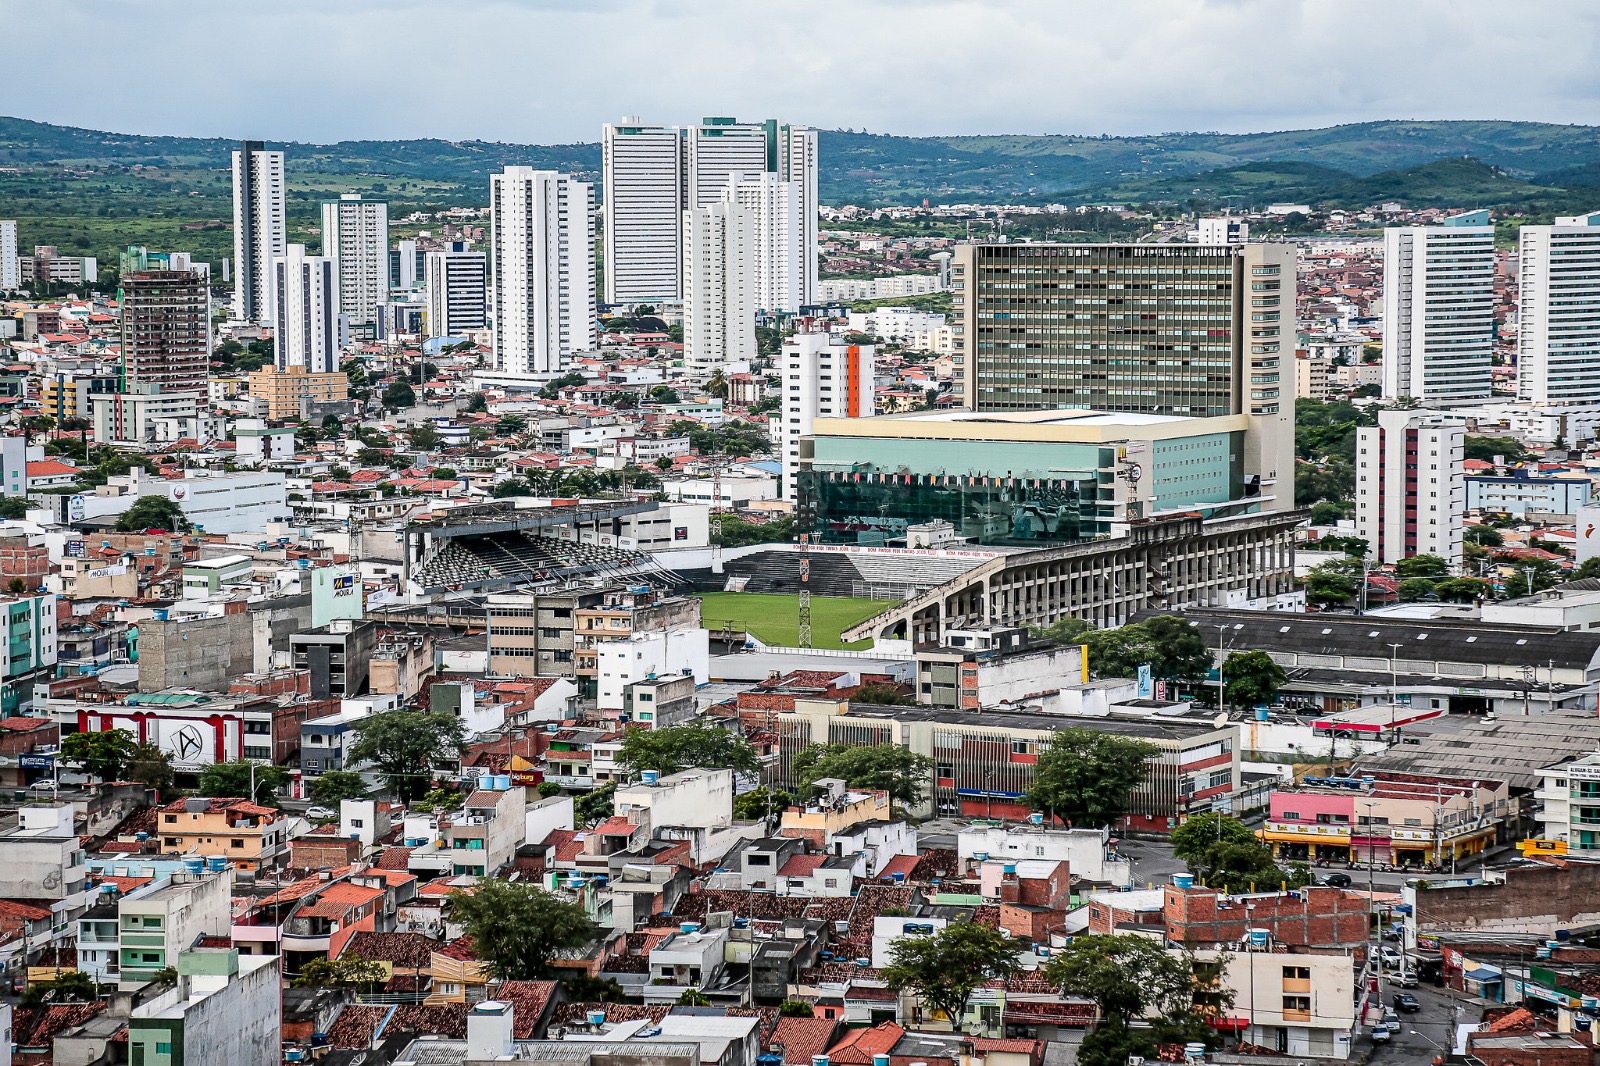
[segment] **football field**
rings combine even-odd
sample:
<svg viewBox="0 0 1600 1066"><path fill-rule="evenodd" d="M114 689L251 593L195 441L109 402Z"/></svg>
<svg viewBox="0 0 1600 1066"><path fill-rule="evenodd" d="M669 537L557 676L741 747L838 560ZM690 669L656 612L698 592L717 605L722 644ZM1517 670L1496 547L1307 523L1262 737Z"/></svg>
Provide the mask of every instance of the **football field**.
<svg viewBox="0 0 1600 1066"><path fill-rule="evenodd" d="M701 617L703 626L714 631L722 628L724 621L732 621L735 628L742 628L764 643L791 646L798 645L798 594L717 592L702 595ZM891 606L896 601L813 596L811 601L812 645L817 648L857 650L870 647L870 640L843 644L839 635L843 629Z"/></svg>

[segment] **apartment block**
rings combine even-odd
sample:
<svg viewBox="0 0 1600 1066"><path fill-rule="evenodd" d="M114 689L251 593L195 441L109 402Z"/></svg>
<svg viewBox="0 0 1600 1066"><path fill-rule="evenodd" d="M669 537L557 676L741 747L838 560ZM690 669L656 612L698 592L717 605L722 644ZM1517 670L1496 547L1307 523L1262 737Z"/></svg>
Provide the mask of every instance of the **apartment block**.
<svg viewBox="0 0 1600 1066"><path fill-rule="evenodd" d="M1490 371L1495 330L1494 309L1494 232L1486 210L1451 217L1439 226L1390 227L1384 231L1383 323L1384 395L1388 399L1413 398L1430 408L1481 402L1491 397Z"/></svg>
<svg viewBox="0 0 1600 1066"><path fill-rule="evenodd" d="M1395 409L1378 412L1378 426L1357 429L1356 492L1356 533L1370 545L1373 558L1387 564L1418 554L1434 554L1456 565L1462 558L1465 500L1464 477L1464 428L1426 411Z"/></svg>

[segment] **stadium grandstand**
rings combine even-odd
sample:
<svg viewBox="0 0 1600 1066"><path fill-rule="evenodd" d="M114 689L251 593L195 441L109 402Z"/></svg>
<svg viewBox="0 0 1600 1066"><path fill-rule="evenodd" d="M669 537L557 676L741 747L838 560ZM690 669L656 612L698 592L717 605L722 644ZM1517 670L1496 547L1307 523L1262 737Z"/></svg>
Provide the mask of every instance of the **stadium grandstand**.
<svg viewBox="0 0 1600 1066"><path fill-rule="evenodd" d="M535 587L567 587L581 581L614 580L670 587L682 583L677 576L659 566L648 553L634 550L631 540L619 534L618 520L656 507L650 502L621 502L518 509L503 502L457 508L437 520L412 526L406 530L405 575L409 585L422 594L469 591L497 591Z"/></svg>

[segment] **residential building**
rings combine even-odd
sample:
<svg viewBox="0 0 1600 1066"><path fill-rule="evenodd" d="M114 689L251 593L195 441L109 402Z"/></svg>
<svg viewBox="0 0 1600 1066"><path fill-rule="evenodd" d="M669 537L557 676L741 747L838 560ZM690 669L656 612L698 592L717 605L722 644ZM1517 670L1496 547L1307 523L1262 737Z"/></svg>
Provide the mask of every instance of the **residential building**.
<svg viewBox="0 0 1600 1066"><path fill-rule="evenodd" d="M169 444L187 438L203 444L226 435L226 417L205 412L206 393L202 391L166 391L155 385L141 385L131 392L94 393L89 396L93 437L96 443L138 446L162 443Z"/></svg>
<svg viewBox="0 0 1600 1066"><path fill-rule="evenodd" d="M1540 839L1565 842L1567 854L1584 857L1600 854L1600 755L1591 753L1574 758L1566 758L1540 770L1541 782L1534 796L1536 817L1540 824Z"/></svg>
<svg viewBox="0 0 1600 1066"><path fill-rule="evenodd" d="M680 280L681 231L684 215L682 192L685 146L682 132L678 127L645 125L637 115L602 128L605 290L604 301L607 305L678 300L684 288Z"/></svg>
<svg viewBox="0 0 1600 1066"><path fill-rule="evenodd" d="M488 673L497 676L574 676L575 664L574 612L579 607L579 597L576 593L529 594L490 595L485 603L489 650Z"/></svg>
<svg viewBox="0 0 1600 1066"><path fill-rule="evenodd" d="M561 173L514 166L491 177L493 305L497 369L511 379L547 379L564 373L574 353L594 348L596 316L593 199L593 186Z"/></svg>
<svg viewBox="0 0 1600 1066"><path fill-rule="evenodd" d="M113 977L125 992L146 985L161 971L174 965L182 953L194 948L202 937L226 937L230 936L232 875L226 868L203 873L183 872L160 877L116 898L117 959Z"/></svg>
<svg viewBox="0 0 1600 1066"><path fill-rule="evenodd" d="M349 405L349 377L337 369L313 372L305 364L282 367L265 367L249 373L249 389L251 397L265 404L264 417L274 420L308 420L318 405Z"/></svg>
<svg viewBox="0 0 1600 1066"><path fill-rule="evenodd" d="M20 287L21 281L17 237L17 222L13 220L0 220L0 291L14 291Z"/></svg>
<svg viewBox="0 0 1600 1066"><path fill-rule="evenodd" d="M460 816L454 820L447 834L452 864L451 873L456 876L491 877L513 858L524 841L525 821L524 791L520 786L506 790L477 789L464 802Z"/></svg>
<svg viewBox="0 0 1600 1066"><path fill-rule="evenodd" d="M310 694L313 699L348 698L364 694L368 691L371 659L376 644L377 626L376 622L335 619L326 626L292 635L289 641L294 668L310 670Z"/></svg>
<svg viewBox="0 0 1600 1066"><path fill-rule="evenodd" d="M1590 501L1594 491L1593 483L1584 476L1540 476L1534 471L1518 468L1503 474L1464 474L1465 510L1526 517L1536 514L1551 516L1576 516Z"/></svg>
<svg viewBox="0 0 1600 1066"><path fill-rule="evenodd" d="M20 258L20 275L22 284L57 284L69 286L91 284L97 280L97 260L93 257L62 256L56 246L35 246L33 255Z"/></svg>
<svg viewBox="0 0 1600 1066"><path fill-rule="evenodd" d="M874 346L842 343L826 332L799 332L785 339L781 351L783 392L782 421L779 441L784 467L783 491L787 500L799 499L799 474L802 464L802 439L814 433L819 418L842 420L868 418L875 413L875 373Z"/></svg>
<svg viewBox="0 0 1600 1066"><path fill-rule="evenodd" d="M807 252L806 235L803 188L800 182L785 180L779 175L763 171L749 174L737 174L729 179L732 198L746 214L747 222L744 232L751 245L747 260L750 271L750 297L756 310L768 312L798 312L809 300L806 275Z"/></svg>
<svg viewBox="0 0 1600 1066"><path fill-rule="evenodd" d="M1541 404L1593 403L1600 400L1600 211L1583 215L1557 218L1553 225L1527 225L1518 228L1520 259L1518 290L1518 395L1521 400Z"/></svg>
<svg viewBox="0 0 1600 1066"><path fill-rule="evenodd" d="M1197 227L1193 236L1194 242L1203 245L1232 245L1246 243L1249 239L1249 223L1244 219L1229 217L1209 217L1197 220Z"/></svg>
<svg viewBox="0 0 1600 1066"><path fill-rule="evenodd" d="M1425 410L1391 409L1378 411L1378 425L1357 430L1356 495L1356 535L1368 542L1374 560L1390 564L1417 554L1437 555L1455 566L1462 558L1465 500L1464 475L1464 428Z"/></svg>
<svg viewBox="0 0 1600 1066"><path fill-rule="evenodd" d="M281 1058L282 999L280 959L272 955L242 955L233 948L205 948L182 952L176 959L176 985L133 1007L127 1024L128 1060L134 1066L173 1066L203 1062L220 1066L255 1066Z"/></svg>
<svg viewBox="0 0 1600 1066"><path fill-rule="evenodd" d="M955 392L959 400L979 413L1073 409L1185 417L1246 416L1243 463L1259 483L1265 508L1287 510L1293 506L1293 405L1284 363L1294 355L1296 262L1293 247L1280 245L1105 244L967 244L954 249ZM1140 315L1136 329L1128 325L1128 314Z"/></svg>
<svg viewBox="0 0 1600 1066"><path fill-rule="evenodd" d="M1305 398L1325 402L1331 395L1334 366L1331 360L1323 354L1306 351L1296 352L1295 363L1295 398Z"/></svg>
<svg viewBox="0 0 1600 1066"><path fill-rule="evenodd" d="M1234 996L1230 1016L1248 1021L1240 1040L1277 1051L1280 1055L1342 1060L1350 1058L1352 1034L1356 1025L1356 995L1354 970L1349 956L1342 952L1290 951L1272 950L1268 948L1231 951L1220 958L1224 965L1222 984Z"/></svg>
<svg viewBox="0 0 1600 1066"><path fill-rule="evenodd" d="M1046 825L1038 823L1029 822L1011 825L977 824L961 829L957 838L958 855L966 863L982 864L993 859L1043 859L1067 863L1074 876L1090 882L1125 887L1132 886L1132 864L1117 854L1110 830Z"/></svg>
<svg viewBox="0 0 1600 1066"><path fill-rule="evenodd" d="M683 674L648 677L623 686L622 718L644 729L662 729L688 724L696 712L695 690L697 681L691 672Z"/></svg>
<svg viewBox="0 0 1600 1066"><path fill-rule="evenodd" d="M338 201L324 201L321 206L322 256L332 262L336 296L335 308L351 325L369 328L375 324L378 306L389 298L389 249L388 206L385 202L364 200L360 193L343 193Z"/></svg>
<svg viewBox="0 0 1600 1066"><path fill-rule="evenodd" d="M429 337L460 337L486 328L488 324L486 301L486 259L484 253L465 251L431 251L426 254L424 274L426 293L426 332Z"/></svg>
<svg viewBox="0 0 1600 1066"><path fill-rule="evenodd" d="M1451 217L1439 226L1390 227L1384 230L1383 316L1384 396L1389 399L1414 398L1429 408L1483 402L1491 397L1490 371L1495 330L1494 307L1494 230L1486 210Z"/></svg>
<svg viewBox="0 0 1600 1066"><path fill-rule="evenodd" d="M13 715L36 704L42 706L45 695L44 686L54 674L58 658L57 627L58 597L52 593L0 596L0 613L5 619L6 657L0 668L0 714Z"/></svg>
<svg viewBox="0 0 1600 1066"><path fill-rule="evenodd" d="M73 807L65 803L58 805L28 805L20 808L16 825L0 834L0 899L29 904L44 911L48 918L26 937L25 949L30 955L50 943L71 937L76 921L87 905L85 890L87 871L86 862L76 830Z"/></svg>
<svg viewBox="0 0 1600 1066"><path fill-rule="evenodd" d="M918 334L924 334L943 327L945 323L945 315L928 312L907 306L877 307L868 311L850 311L848 319L849 332L870 334L882 340L905 344L911 343Z"/></svg>
<svg viewBox="0 0 1600 1066"><path fill-rule="evenodd" d="M281 371L296 367L312 374L327 374L338 370L340 352L346 342L346 320L339 310L337 263L329 256L308 256L304 245L290 244L284 255L273 260L272 274L275 291L274 344L277 368Z"/></svg>
<svg viewBox="0 0 1600 1066"><path fill-rule="evenodd" d="M211 355L210 292L206 278L189 271L146 271L122 277L119 285L120 325L120 392L134 392L146 387L165 393L196 391L205 396Z"/></svg>
<svg viewBox="0 0 1600 1066"><path fill-rule="evenodd" d="M397 290L413 290L424 276L424 261L426 253L415 239L404 239L396 242L395 247L388 254L390 288Z"/></svg>
<svg viewBox="0 0 1600 1066"><path fill-rule="evenodd" d="M116 393L120 387L120 373L93 371L59 371L52 374L42 375L39 380L41 413L53 418L59 423L69 419L89 418L91 414L90 396L97 393Z"/></svg>
<svg viewBox="0 0 1600 1066"><path fill-rule="evenodd" d="M287 244L284 156L282 151L266 151L259 141L244 141L232 155L234 257L233 261L234 289L232 316L237 321L264 322L273 320L271 264L274 259L284 254Z"/></svg>
<svg viewBox="0 0 1600 1066"><path fill-rule="evenodd" d="M600 643L595 649L597 680L595 688L597 708L602 712L621 712L627 705L625 694L630 686L640 681L651 680L670 673L691 675L697 685L709 681L709 632L703 628L693 627L634 633L624 638Z"/></svg>
<svg viewBox="0 0 1600 1066"><path fill-rule="evenodd" d="M722 197L703 207L689 209L683 214L682 288L684 304L684 364L704 373L731 362L745 361L756 357L753 241L750 230L754 220L735 197L731 184Z"/></svg>
<svg viewBox="0 0 1600 1066"><path fill-rule="evenodd" d="M174 801L161 809L156 834L161 854L223 859L242 870L259 870L276 865L287 853L287 833L289 819L276 809L260 806L245 799L231 798L188 798Z"/></svg>
<svg viewBox="0 0 1600 1066"><path fill-rule="evenodd" d="M683 596L661 597L650 585L607 590L594 596L573 614L574 670L585 698L596 698L601 672L597 653L604 644L646 634L699 629L699 601ZM620 710L625 681L612 678L611 701L601 703L602 709Z"/></svg>

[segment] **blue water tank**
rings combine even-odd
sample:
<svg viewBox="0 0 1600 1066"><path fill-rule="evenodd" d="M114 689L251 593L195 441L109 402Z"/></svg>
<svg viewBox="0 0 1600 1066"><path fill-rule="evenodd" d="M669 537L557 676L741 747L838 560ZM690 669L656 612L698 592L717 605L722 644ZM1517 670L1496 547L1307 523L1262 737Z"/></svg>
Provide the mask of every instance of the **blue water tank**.
<svg viewBox="0 0 1600 1066"><path fill-rule="evenodd" d="M205 862L204 857L196 856L185 856L182 861L185 869L188 873L197 874L204 872Z"/></svg>
<svg viewBox="0 0 1600 1066"><path fill-rule="evenodd" d="M511 776L508 774L494 775L494 788L498 791L508 791L511 787Z"/></svg>
<svg viewBox="0 0 1600 1066"><path fill-rule="evenodd" d="M221 871L226 869L228 865L227 858L220 856L208 857L207 864L210 871Z"/></svg>

